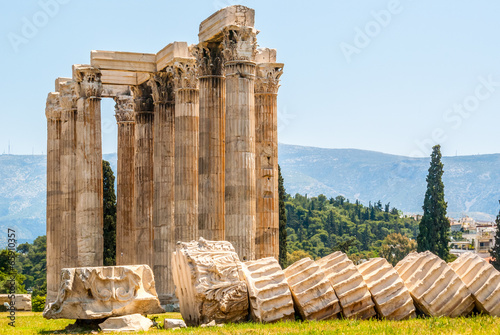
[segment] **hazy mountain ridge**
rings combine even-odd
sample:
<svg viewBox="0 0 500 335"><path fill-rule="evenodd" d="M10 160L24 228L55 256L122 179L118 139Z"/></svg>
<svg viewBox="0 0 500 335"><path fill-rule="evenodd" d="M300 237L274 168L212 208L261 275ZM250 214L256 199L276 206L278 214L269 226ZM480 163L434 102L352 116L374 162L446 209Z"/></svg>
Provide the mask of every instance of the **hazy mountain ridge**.
<svg viewBox="0 0 500 335"><path fill-rule="evenodd" d="M391 202L391 205L406 212L421 212L425 192L427 172L431 158L414 158L354 149L327 149L279 144L279 160L285 182L286 191L291 194L299 193L313 196L323 193L329 197L342 195L354 202L357 198L364 204L380 200L384 203ZM445 197L448 203L448 213L457 218L463 213L467 213L479 220L492 220L498 212L498 199L500 199L500 154L487 155L443 157L444 171L443 180L445 187Z"/></svg>
<svg viewBox="0 0 500 335"><path fill-rule="evenodd" d="M363 204L380 200L406 212L420 212L424 196L429 158L411 158L355 149L327 149L279 144L279 160L284 178L286 191L291 194L299 193L314 196L322 193L329 197L334 197L340 194L353 201L358 198ZM38 236L45 234L46 186L46 156L0 155L0 242L6 242L7 228L16 229L18 242L31 241ZM500 154L487 155L448 157L443 158L444 168L445 197L448 202L448 212L451 216L458 217L464 212L480 220L493 219L498 211L498 199L500 199ZM106 154L103 159L109 160L116 174L116 154Z"/></svg>

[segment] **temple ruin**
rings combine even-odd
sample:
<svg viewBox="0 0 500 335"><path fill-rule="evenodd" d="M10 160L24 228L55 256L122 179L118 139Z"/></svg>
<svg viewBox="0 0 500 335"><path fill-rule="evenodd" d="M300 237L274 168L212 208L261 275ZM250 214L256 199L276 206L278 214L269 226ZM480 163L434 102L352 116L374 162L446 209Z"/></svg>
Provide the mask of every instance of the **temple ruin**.
<svg viewBox="0 0 500 335"><path fill-rule="evenodd" d="M58 280L62 268L102 266L103 262L103 185L101 131L101 98L115 99L118 131L117 198L117 265L148 264L153 270L158 294L162 304L168 304L174 293L171 265L171 256L177 241L192 241L203 237L209 240L225 240L231 242L242 262L272 256L278 259L278 195L277 96L283 64L276 62L276 49L257 49L257 31L254 26L254 10L241 6L231 6L218 11L200 24L198 45L189 45L185 42L173 42L155 54L105 51L91 51L90 65L73 65L71 78L57 78L54 93L49 93L47 101L47 302L56 299Z"/></svg>

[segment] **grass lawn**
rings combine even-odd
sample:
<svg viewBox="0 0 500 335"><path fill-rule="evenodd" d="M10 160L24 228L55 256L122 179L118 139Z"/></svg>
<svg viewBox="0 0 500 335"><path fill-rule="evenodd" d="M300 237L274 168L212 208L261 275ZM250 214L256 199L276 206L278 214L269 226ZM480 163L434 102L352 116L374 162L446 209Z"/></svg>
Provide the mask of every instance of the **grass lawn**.
<svg viewBox="0 0 500 335"><path fill-rule="evenodd" d="M500 318L484 316L474 316L476 317L452 319L448 318L430 318L396 322L375 320L364 321L338 320L318 322L296 322L280 323L264 325L251 323L226 325L222 327L208 328L193 328L171 331L152 328L147 334L164 334L170 332L177 334L364 334L475 334L500 335ZM68 333L79 334L88 334L91 330L66 332L64 328L68 325L74 323L74 320L45 320L40 313L24 312L16 312L16 327L8 326L7 313L0 313L0 334L4 335L45 334L64 334ZM159 321L165 318L181 318L180 314L175 313L156 315Z"/></svg>

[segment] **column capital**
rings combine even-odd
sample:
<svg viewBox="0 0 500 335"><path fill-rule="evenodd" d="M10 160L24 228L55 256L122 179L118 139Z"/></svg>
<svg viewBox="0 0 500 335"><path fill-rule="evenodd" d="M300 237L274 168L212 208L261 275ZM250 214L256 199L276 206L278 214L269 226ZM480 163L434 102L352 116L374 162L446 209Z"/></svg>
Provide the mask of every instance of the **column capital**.
<svg viewBox="0 0 500 335"><path fill-rule="evenodd" d="M80 88L80 97L85 98L100 98L102 92L101 71L94 67L86 65L73 65L73 79L79 84Z"/></svg>
<svg viewBox="0 0 500 335"><path fill-rule="evenodd" d="M224 58L223 51L221 43L200 43L194 51L194 55L197 60L198 70L199 76L223 76L224 68Z"/></svg>
<svg viewBox="0 0 500 335"><path fill-rule="evenodd" d="M117 123L130 122L134 122L134 100L132 96L128 95L121 95L114 97L115 105L115 116Z"/></svg>
<svg viewBox="0 0 500 335"><path fill-rule="evenodd" d="M77 101L79 97L78 92L79 88L77 83L71 80L69 81L61 82L59 85L60 100L60 104L63 110L67 111L76 110L77 106Z"/></svg>
<svg viewBox="0 0 500 335"><path fill-rule="evenodd" d="M184 89L198 89L198 71L196 62L196 58L186 58L182 59L178 59L171 65L166 67L166 72L172 75L175 90Z"/></svg>
<svg viewBox="0 0 500 335"><path fill-rule="evenodd" d="M134 101L134 111L137 113L153 113L153 101L151 89L147 84L142 84L140 85L130 87Z"/></svg>
<svg viewBox="0 0 500 335"><path fill-rule="evenodd" d="M173 80L172 73L162 72L157 72L156 74L152 75L147 83L150 87L152 92L153 104L165 104L168 102L172 102L175 100L174 93L174 84Z"/></svg>
<svg viewBox="0 0 500 335"><path fill-rule="evenodd" d="M257 53L257 37L256 39L257 32L254 27L234 26L229 26L224 28L222 41L223 53L225 62L238 61L254 61Z"/></svg>
<svg viewBox="0 0 500 335"><path fill-rule="evenodd" d="M257 65L256 71L255 92L257 94L277 94L280 86L279 84L280 78L283 73L283 64L279 63L261 63Z"/></svg>
<svg viewBox="0 0 500 335"><path fill-rule="evenodd" d="M61 114L62 110L60 102L60 93L58 92L52 92L48 94L48 95L46 103L46 107L45 111L46 117L49 120L60 120L61 118Z"/></svg>

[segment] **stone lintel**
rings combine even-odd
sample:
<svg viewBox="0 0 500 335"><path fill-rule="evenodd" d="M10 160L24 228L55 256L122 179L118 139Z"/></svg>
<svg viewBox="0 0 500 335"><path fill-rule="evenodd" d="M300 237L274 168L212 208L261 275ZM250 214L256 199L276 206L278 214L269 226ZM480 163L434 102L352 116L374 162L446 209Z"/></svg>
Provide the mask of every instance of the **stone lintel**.
<svg viewBox="0 0 500 335"><path fill-rule="evenodd" d="M189 58L190 56L188 47L187 42L174 42L169 44L161 50L156 54L156 70L159 71L163 70L167 66L175 60L173 59L182 58Z"/></svg>
<svg viewBox="0 0 500 335"><path fill-rule="evenodd" d="M201 22L199 30L199 43L207 42L219 39L222 37L222 33L225 27L230 26L241 26L254 27L255 19L255 13L254 9L239 5L231 6L222 9L213 14L202 22Z"/></svg>
<svg viewBox="0 0 500 335"><path fill-rule="evenodd" d="M156 54L155 54L124 52L108 51L99 51L93 50L91 53L91 65L102 70L113 70L139 72L156 72Z"/></svg>
<svg viewBox="0 0 500 335"><path fill-rule="evenodd" d="M126 95L130 95L130 87L125 85L120 85L104 84L103 83L101 96L104 97L114 98L114 97Z"/></svg>

